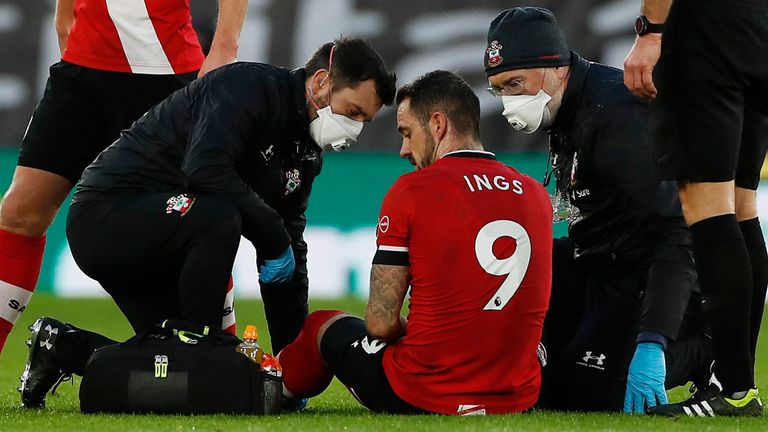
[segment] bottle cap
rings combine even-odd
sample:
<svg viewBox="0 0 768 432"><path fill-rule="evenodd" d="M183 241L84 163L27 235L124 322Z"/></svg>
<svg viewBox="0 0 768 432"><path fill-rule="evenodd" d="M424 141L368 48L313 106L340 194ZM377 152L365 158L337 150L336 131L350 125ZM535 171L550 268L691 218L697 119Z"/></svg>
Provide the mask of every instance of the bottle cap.
<svg viewBox="0 0 768 432"><path fill-rule="evenodd" d="M247 325L245 328L243 337L244 341L246 339L258 340L258 331L255 325Z"/></svg>

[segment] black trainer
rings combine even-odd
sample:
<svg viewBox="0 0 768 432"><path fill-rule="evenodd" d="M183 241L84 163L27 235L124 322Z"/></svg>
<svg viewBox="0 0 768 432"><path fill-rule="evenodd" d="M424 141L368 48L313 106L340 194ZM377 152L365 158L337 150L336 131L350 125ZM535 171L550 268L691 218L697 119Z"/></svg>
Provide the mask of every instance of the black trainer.
<svg viewBox="0 0 768 432"><path fill-rule="evenodd" d="M25 368L20 378L21 385L18 389L21 395L22 405L27 408L44 408L46 393L58 384L71 378L71 374L64 373L58 365L54 347L59 336L65 333L79 330L70 325L48 317L40 317L29 328L32 333L30 337L26 342L29 347L29 353Z"/></svg>
<svg viewBox="0 0 768 432"><path fill-rule="evenodd" d="M720 392L720 388L714 384L710 384L709 386L696 392L690 399L676 404L661 405L647 409L649 415L673 417L681 416L700 417L731 416L762 416L763 406L756 388L750 389L742 399L728 399Z"/></svg>

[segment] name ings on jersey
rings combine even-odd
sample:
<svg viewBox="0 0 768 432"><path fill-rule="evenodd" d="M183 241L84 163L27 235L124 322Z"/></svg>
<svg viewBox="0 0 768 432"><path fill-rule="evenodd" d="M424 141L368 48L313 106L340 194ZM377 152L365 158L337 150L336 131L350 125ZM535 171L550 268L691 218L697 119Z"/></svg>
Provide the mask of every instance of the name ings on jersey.
<svg viewBox="0 0 768 432"><path fill-rule="evenodd" d="M497 190L506 191L511 189L516 194L521 195L524 193L521 181L516 179L510 182L508 179L501 175L496 175L491 178L485 174L472 174L471 177L465 174L463 177L469 190L473 193L478 191L489 190Z"/></svg>

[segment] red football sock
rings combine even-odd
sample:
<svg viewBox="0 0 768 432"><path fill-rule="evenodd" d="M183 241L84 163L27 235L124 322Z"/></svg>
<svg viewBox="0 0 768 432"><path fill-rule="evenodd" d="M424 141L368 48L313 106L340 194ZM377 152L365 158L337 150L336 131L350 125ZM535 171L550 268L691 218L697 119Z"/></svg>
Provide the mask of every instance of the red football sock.
<svg viewBox="0 0 768 432"><path fill-rule="evenodd" d="M231 276L228 284L223 311L222 328L225 331L233 335L237 335L235 311L234 306L234 296L233 277Z"/></svg>
<svg viewBox="0 0 768 432"><path fill-rule="evenodd" d="M35 289L39 277L45 244L45 236L32 238L0 230L0 353L3 348L8 335L19 317L26 307Z"/></svg>
<svg viewBox="0 0 768 432"><path fill-rule="evenodd" d="M283 387L290 397L299 398L306 398L316 396L328 387L332 379L333 375L324 362L319 349L317 339L320 328L330 319L345 312L337 310L315 311L307 316L301 331L295 340L287 346L279 353L278 357L283 370Z"/></svg>

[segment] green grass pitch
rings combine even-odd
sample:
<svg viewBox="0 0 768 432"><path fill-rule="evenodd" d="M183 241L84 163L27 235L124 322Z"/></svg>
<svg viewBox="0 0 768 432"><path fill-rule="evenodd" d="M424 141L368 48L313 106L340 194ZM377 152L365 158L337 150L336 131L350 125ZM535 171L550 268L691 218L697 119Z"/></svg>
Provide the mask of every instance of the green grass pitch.
<svg viewBox="0 0 768 432"><path fill-rule="evenodd" d="M768 431L768 416L758 419L663 419L617 414L608 415L541 412L515 415L478 417L416 416L393 416L372 414L358 404L336 380L325 393L311 400L305 412L271 417L227 416L179 416L83 415L79 413L78 390L79 378L74 378L74 384L63 383L55 396L48 396L46 410L25 410L21 408L17 391L18 377L23 367L27 351L24 341L28 334L26 327L40 315L49 315L85 328L96 330L120 341L132 335L126 320L109 299L60 299L44 295L37 295L14 329L0 358L0 431L192 431L278 431L289 430L293 432L339 430L402 431L442 431L464 430L483 432L506 430L561 431L682 431ZM255 324L266 333L261 303L257 301L238 301L237 315L240 328L249 323ZM757 368L758 385L764 392L768 392L768 328L764 326ZM311 309L338 308L361 314L364 302L351 299L335 301L311 301ZM671 396L675 402L687 396L686 389L676 389Z"/></svg>

